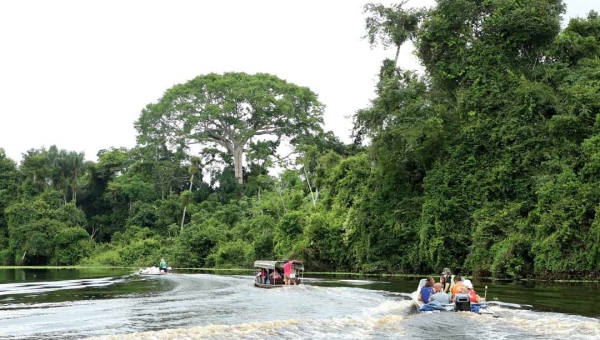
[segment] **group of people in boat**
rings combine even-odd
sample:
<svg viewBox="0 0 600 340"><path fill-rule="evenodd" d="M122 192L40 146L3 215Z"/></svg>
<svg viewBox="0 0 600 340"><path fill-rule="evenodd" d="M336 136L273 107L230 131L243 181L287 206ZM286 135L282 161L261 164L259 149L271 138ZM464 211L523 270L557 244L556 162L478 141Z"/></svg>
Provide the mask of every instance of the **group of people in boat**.
<svg viewBox="0 0 600 340"><path fill-rule="evenodd" d="M293 266L296 261L291 259L291 261L286 258L281 268L267 269L262 268L256 275L256 282L263 284L270 284L299 285L299 278L295 272Z"/></svg>
<svg viewBox="0 0 600 340"><path fill-rule="evenodd" d="M447 304L454 303L457 294L467 294L471 303L476 303L483 302L484 299L477 294L471 281L463 278L459 275L453 276L449 268L444 268L440 277L440 281L436 283L434 277L428 277L424 287L422 287L418 297L419 301L426 303L437 301L442 304Z"/></svg>

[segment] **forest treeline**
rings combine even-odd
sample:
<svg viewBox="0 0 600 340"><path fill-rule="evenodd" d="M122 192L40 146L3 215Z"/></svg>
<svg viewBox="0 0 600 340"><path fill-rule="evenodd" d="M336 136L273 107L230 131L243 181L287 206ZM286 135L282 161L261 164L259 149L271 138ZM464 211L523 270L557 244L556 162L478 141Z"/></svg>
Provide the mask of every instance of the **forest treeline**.
<svg viewBox="0 0 600 340"><path fill-rule="evenodd" d="M115 148L100 151L96 162L86 161L83 154L54 147L28 150L18 165L0 149L0 262L6 265L152 265L163 256L173 267L250 267L255 259L301 258L311 270L418 273L437 272L444 266L461 272L499 277L600 278L600 47L600 18L596 12L561 25L565 7L559 0L438 0L434 9L366 4L366 41L391 48L397 58L382 61L374 101L354 114L353 143L344 144L332 133L321 130L323 106L314 92L267 74L232 73L203 75L167 90L159 100L145 107L136 123L137 144L133 149ZM424 73L404 69L398 51L408 40L413 42ZM282 142L288 143L291 155L276 153Z"/></svg>

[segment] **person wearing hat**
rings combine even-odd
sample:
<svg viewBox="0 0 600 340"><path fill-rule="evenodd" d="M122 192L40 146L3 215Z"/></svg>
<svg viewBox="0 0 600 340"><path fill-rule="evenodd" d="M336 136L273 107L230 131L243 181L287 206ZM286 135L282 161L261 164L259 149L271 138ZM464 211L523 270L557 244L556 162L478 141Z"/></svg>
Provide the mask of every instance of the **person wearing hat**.
<svg viewBox="0 0 600 340"><path fill-rule="evenodd" d="M464 286L468 289L468 293L470 300L470 302L474 303L478 303L481 302L481 298L480 297L474 290L473 284L472 283L469 279L465 279L463 282Z"/></svg>
<svg viewBox="0 0 600 340"><path fill-rule="evenodd" d="M291 277L294 273L293 270L293 266L294 260L290 261L286 258L285 260L284 258L284 265L282 266L284 273L284 284L286 285L290 285L291 283ZM297 280L293 280L295 285Z"/></svg>

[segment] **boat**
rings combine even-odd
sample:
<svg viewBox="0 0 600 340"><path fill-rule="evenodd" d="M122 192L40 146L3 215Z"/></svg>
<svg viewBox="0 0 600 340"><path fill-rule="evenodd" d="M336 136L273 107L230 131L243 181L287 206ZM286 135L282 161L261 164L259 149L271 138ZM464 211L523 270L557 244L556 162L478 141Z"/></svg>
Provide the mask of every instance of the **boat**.
<svg viewBox="0 0 600 340"><path fill-rule="evenodd" d="M274 288L279 288L285 286L283 278L283 267L284 261L267 261L261 260L254 262L254 279L255 277L254 286L256 287L269 289ZM294 286L300 284L303 277L304 267L302 262L297 261L293 261L293 269L294 273L290 276Z"/></svg>
<svg viewBox="0 0 600 340"><path fill-rule="evenodd" d="M468 306L468 310L473 311L479 314L493 314L492 310L489 310L487 302L475 303L469 302L468 294L457 294L457 302L460 295L464 295L465 300L461 301L461 304ZM419 313L424 312L432 312L430 311L422 311L422 309L426 304L418 299L421 290L425 285L428 279L421 279L417 288L410 296ZM457 308L456 303L452 303L448 304L436 304L435 311L444 312L449 312L454 311L465 310L461 308ZM477 308L470 308L475 307ZM487 292L487 286L486 289Z"/></svg>
<svg viewBox="0 0 600 340"><path fill-rule="evenodd" d="M158 267L153 266L151 267L147 267L146 269L142 269L140 268L138 273L141 275L165 275L172 272L172 267L167 267L167 271L165 272L160 270Z"/></svg>

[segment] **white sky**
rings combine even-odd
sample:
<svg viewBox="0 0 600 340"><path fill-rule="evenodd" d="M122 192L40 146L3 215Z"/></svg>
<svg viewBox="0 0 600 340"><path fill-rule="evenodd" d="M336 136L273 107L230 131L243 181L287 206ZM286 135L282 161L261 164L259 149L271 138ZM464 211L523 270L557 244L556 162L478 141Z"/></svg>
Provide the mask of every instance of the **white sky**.
<svg viewBox="0 0 600 340"><path fill-rule="evenodd" d="M350 141L351 120L346 117L365 107L373 96L375 81L381 62L386 57L393 57L394 51L370 50L367 41L360 39L364 34L364 16L361 9L367 0L242 1L43 1L1 0L0 5L0 145L11 158L18 161L26 150L56 144L59 148L85 152L87 159L96 160L97 151L114 146L134 147L136 134L133 124L146 104L156 101L167 88L202 74L232 71L272 73L293 83L311 88L326 106L325 128L333 131L346 142ZM568 11L566 17L585 16L589 10L600 7L587 0L566 0ZM401 53L400 62L401 67L414 69L420 66L407 45ZM435 0L411 0L413 5L432 6Z"/></svg>

